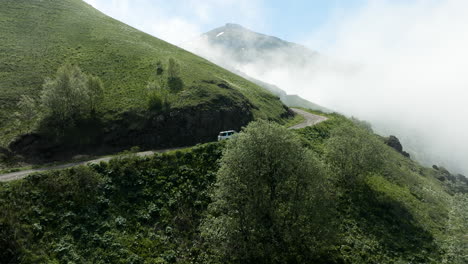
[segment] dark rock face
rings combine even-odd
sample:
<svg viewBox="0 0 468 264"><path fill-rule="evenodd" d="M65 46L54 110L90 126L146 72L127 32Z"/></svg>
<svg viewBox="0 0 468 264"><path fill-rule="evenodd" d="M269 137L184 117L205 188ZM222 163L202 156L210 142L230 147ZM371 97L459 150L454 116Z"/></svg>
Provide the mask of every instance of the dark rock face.
<svg viewBox="0 0 468 264"><path fill-rule="evenodd" d="M468 177L465 176L461 174L458 174L457 176L457 180L463 182L468 185Z"/></svg>
<svg viewBox="0 0 468 264"><path fill-rule="evenodd" d="M204 104L189 108L175 109L162 113L154 113L147 111L121 113L117 119L105 124L101 124L93 130L92 136L85 136L82 127L66 139L58 139L51 136L36 134L29 134L21 136L8 147L15 153L22 155L30 162L37 162L68 159L78 154L101 154L119 151L138 145L142 150L189 146L199 143L203 143L217 140L218 132L232 129L238 131L253 120L252 109L254 108L249 101L233 102L226 98L218 98L223 101L206 105Z"/></svg>
<svg viewBox="0 0 468 264"><path fill-rule="evenodd" d="M203 110L194 108L188 109L175 110L164 114L160 114L152 116L136 116L129 118L123 118L109 130L105 134L103 140L104 145L117 148L123 146L129 147L134 146L140 146L143 148L160 148L186 146L217 140L217 136L220 131L233 129L238 131L252 120L253 117L248 107L231 107L233 108L210 109ZM132 120L138 119L145 124L143 128L135 128L131 126Z"/></svg>
<svg viewBox="0 0 468 264"><path fill-rule="evenodd" d="M10 151L7 149L0 147L0 155L4 155L7 156L11 155Z"/></svg>
<svg viewBox="0 0 468 264"><path fill-rule="evenodd" d="M404 151L403 152L403 147L400 142L398 138L394 136L391 136L386 139L385 138L385 143L389 146L391 147L404 156L410 158L410 154Z"/></svg>
<svg viewBox="0 0 468 264"><path fill-rule="evenodd" d="M11 143L9 147L15 154L19 154L26 157L37 157L38 160L51 158L53 156L53 152L58 149L58 147L53 140L49 140L42 136L33 132L32 134L26 134L21 136L13 142Z"/></svg>
<svg viewBox="0 0 468 264"><path fill-rule="evenodd" d="M398 138L394 136L390 136L386 141L386 144L391 147L393 148L397 151L401 153L403 150L403 148Z"/></svg>

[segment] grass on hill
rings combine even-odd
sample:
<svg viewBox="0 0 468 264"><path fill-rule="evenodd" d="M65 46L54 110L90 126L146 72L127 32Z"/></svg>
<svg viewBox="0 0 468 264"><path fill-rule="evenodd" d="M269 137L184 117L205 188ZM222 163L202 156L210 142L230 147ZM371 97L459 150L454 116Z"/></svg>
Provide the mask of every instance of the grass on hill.
<svg viewBox="0 0 468 264"><path fill-rule="evenodd" d="M0 249L0 259L24 263L53 262L106 263L206 263L210 258L200 237L199 225L211 200L210 191L216 181L216 174L225 144L217 142L198 146L185 150L141 158L134 156L115 159L108 163L59 171L40 173L18 181L0 184ZM382 140L361 125L336 114L329 114L330 119L315 126L291 132L298 134L305 146L313 150L328 167L328 190L334 198L332 210L336 210L338 220L326 225L334 225L338 233L337 240L330 246L323 249L317 256L324 263L462 263L467 260L463 245L466 241L466 213L468 209L467 194L456 193L437 178L439 171L423 167L383 144ZM336 170L327 158L327 145L336 138L335 130L343 126L364 131L364 139L377 140L379 151L385 154L382 167L379 171L361 170L362 183L350 189L342 186L336 179Z"/></svg>
<svg viewBox="0 0 468 264"><path fill-rule="evenodd" d="M42 88L45 78L53 77L58 68L65 63L77 64L85 73L96 75L103 80L105 88L105 99L100 110L103 119L112 120L124 112L146 108L146 87L148 82L155 79L156 65L159 60L166 65L169 58L175 58L181 65L181 76L186 88L174 99L173 108L177 109L210 104L215 107L223 107L221 98L228 97L236 101L245 99L235 97L233 92L205 81L224 82L244 96L253 106L253 117L258 118L280 120L285 110L278 98L256 85L188 52L135 29L105 15L96 10L81 0L49 0L39 1L17 0L3 0L0 12L0 133L0 146L4 146L20 133L26 132L26 124L15 122L13 112L17 110L16 105L21 95L29 95L36 99Z"/></svg>

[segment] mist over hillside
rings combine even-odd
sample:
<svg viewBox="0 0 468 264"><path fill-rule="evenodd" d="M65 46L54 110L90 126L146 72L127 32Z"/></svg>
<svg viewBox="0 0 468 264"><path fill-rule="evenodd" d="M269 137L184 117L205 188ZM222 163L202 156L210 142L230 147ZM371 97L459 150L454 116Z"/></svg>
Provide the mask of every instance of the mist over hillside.
<svg viewBox="0 0 468 264"><path fill-rule="evenodd" d="M379 1L370 3L357 10L333 18L320 29L312 34L304 36L303 42L319 52L280 39L253 32L238 25L228 24L205 34L200 38L182 46L220 65L232 67L257 79L277 86L292 94L298 94L306 99L348 115L369 121L377 132L383 135L397 135L414 158L428 165L437 164L464 174L468 174L468 133L468 120L464 102L467 97L468 78L464 72L468 59L468 53L465 48L468 41L468 35L461 25L466 24L464 15L468 9L468 4L458 1L433 2L429 3L415 2L405 6L394 2Z"/></svg>

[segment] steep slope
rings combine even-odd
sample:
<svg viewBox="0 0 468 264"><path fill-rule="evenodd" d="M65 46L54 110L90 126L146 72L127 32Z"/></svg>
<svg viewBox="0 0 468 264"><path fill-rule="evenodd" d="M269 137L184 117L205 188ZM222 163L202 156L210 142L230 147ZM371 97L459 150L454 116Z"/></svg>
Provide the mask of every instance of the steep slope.
<svg viewBox="0 0 468 264"><path fill-rule="evenodd" d="M106 16L80 0L48 0L38 1L16 0L3 0L0 12L0 132L0 145L5 145L20 134L28 131L24 124L16 122L13 113L21 95L29 95L37 99L45 79L52 76L63 63L71 63L77 65L86 73L97 75L103 80L105 88L105 98L100 112L106 127L105 136L116 145L137 145L145 142L121 142L123 137L140 137L146 135L168 134L173 138L180 132L176 128L183 125L186 130L200 130L196 124L207 126L211 129L193 133L195 138L206 140L219 129L242 126L251 119L262 118L279 120L288 112L277 97L258 86L182 49L176 47ZM160 124L148 129L146 119L150 114L146 112L146 84L154 78L157 61L167 62L168 58L174 58L180 63L182 80L185 84L185 89L176 95L169 116L173 116L171 124ZM113 126L128 128L138 132L130 136L117 129L108 128ZM171 126L176 130L169 131Z"/></svg>
<svg viewBox="0 0 468 264"><path fill-rule="evenodd" d="M91 166L39 173L18 181L0 184L0 263L218 263L207 249L211 246L202 238L200 225L207 213L207 209L213 198L212 189L215 184L222 154L226 147L225 141L196 146L190 149L147 157L130 156ZM314 260L302 259L297 263L446 263L461 264L466 262L468 195L466 191L467 183L456 180L442 168L424 168L384 144L383 140L341 116L332 113L328 120L316 126L295 131L310 150L317 154L326 165L328 182L322 186L327 189L327 207L321 207L325 214L330 209L334 216L330 221L320 222L320 230L333 229L337 234L318 242L325 246L318 250ZM345 181L350 175L339 176L338 161L344 169L358 170L360 180L354 183ZM338 157L327 156L335 140L346 143L337 145L342 152ZM384 155L377 169L371 163L375 152L364 148L369 147ZM336 130L344 127L355 133L336 134ZM464 188L454 188L447 182L457 183ZM261 250L259 244L251 244L252 249Z"/></svg>

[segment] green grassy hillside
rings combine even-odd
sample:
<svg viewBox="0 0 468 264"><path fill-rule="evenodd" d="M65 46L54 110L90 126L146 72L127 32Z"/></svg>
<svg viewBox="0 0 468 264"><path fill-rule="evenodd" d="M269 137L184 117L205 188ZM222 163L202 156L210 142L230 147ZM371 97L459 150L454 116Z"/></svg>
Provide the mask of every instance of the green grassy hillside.
<svg viewBox="0 0 468 264"><path fill-rule="evenodd" d="M0 262L5 263L218 263L209 248L214 247L204 240L199 227L207 215L220 164L226 144L217 142L198 146L187 150L141 158L133 157L115 159L108 163L59 171L40 173L18 181L0 184ZM301 259L298 263L438 263L462 264L468 259L466 238L468 203L466 191L452 187L441 175L451 176L441 169L424 168L384 144L382 139L349 120L337 115L329 115L330 119L318 125L290 133L296 133L304 146L312 151L317 158L314 162L326 168L324 187L327 205L320 214L331 215L331 221L321 222L319 230L333 230L332 235L316 242L319 246L314 259ZM330 155L334 142L344 142L341 155ZM338 132L344 127L351 135L344 139ZM253 250L263 250L260 245L251 245ZM369 149L357 149L354 144L360 144ZM347 180L352 176L359 180L353 182ZM368 157L376 153L377 159ZM377 167L370 160L377 162Z"/></svg>
<svg viewBox="0 0 468 264"><path fill-rule="evenodd" d="M173 111L180 109L221 109L225 100L236 102L240 100L251 107L250 111L253 117L279 120L286 110L277 98L258 86L235 75L201 58L106 16L80 0L44 0L40 1L20 0L2 0L0 12L0 125L0 145L4 146L25 129L23 124L14 122L13 113L21 95L29 95L37 98L46 77L53 77L58 68L65 63L71 63L79 66L84 72L98 76L103 80L105 89L105 98L101 109L102 117L106 120L122 119L121 113L138 112L146 107L145 88L148 82L154 79L157 61L167 62L170 57L176 59L181 65L181 76L186 88L176 95L173 105ZM215 84L220 82L227 83L232 90L224 89Z"/></svg>

